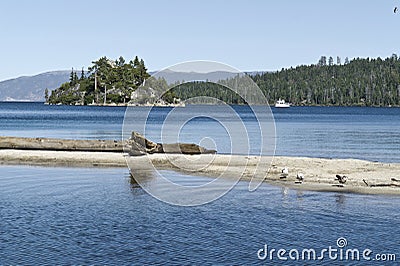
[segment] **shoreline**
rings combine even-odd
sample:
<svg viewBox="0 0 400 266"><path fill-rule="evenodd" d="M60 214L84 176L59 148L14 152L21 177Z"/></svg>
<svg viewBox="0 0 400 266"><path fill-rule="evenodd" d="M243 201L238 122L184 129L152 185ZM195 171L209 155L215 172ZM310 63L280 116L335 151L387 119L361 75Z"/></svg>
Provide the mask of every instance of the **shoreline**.
<svg viewBox="0 0 400 266"><path fill-rule="evenodd" d="M223 174L224 178L241 175L241 181L249 181L256 170L260 157L250 156L211 154L195 155L165 154L153 154L146 156L130 157L126 158L126 154L114 152L54 151L2 149L0 153L0 165L17 165L65 167L127 167L127 160L136 167L141 166L138 170L150 165L161 170L169 170L207 176L215 178ZM272 185L301 190L366 194L400 195L400 163L384 163L353 159L331 159L300 157L291 157L275 156L271 166L264 182ZM348 176L348 180L341 188L339 183L335 178L336 174ZM285 178L281 178L281 169L285 167L289 168L289 175ZM300 184L296 178L298 172L304 174L304 181ZM185 165L184 170L180 169L175 165Z"/></svg>
<svg viewBox="0 0 400 266"><path fill-rule="evenodd" d="M25 101L21 100L13 101L7 101L5 100L0 102L7 103L43 103L44 105L55 106L89 106L102 107L100 106L109 107L184 107L179 105L175 106L176 105L157 105L149 104L151 105L141 104L129 104L117 103L97 104L76 105L66 104L50 104L45 102L39 101ZM292 104L291 107L339 107L344 108L348 107L353 108L351 107L370 108L400 108L400 105L364 105L360 104L348 105L321 105L313 104L315 105L299 104ZM198 105L213 105L218 106L218 104L211 104L204 103L200 104L188 104L185 106ZM236 104L230 103L227 105L240 106L247 106L244 104ZM271 102L273 103L269 103L269 107L274 107L275 102ZM257 106L256 104L252 106Z"/></svg>

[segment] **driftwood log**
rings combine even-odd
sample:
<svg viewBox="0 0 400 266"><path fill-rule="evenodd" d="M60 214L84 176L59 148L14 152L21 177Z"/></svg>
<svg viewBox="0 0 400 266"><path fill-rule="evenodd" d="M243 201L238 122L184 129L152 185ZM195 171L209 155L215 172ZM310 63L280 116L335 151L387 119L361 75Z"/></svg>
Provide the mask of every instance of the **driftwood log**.
<svg viewBox="0 0 400 266"><path fill-rule="evenodd" d="M0 135L0 149L40 150L67 151L109 152L126 152L133 156L156 153L173 153L192 154L215 153L217 152L214 150L208 150L196 144L186 143L182 143L164 144L152 142L136 132L132 132L131 138L125 141L107 140L73 140L65 139L43 138L1 137Z"/></svg>
<svg viewBox="0 0 400 266"><path fill-rule="evenodd" d="M363 179L363 182L369 187L400 187L400 184L390 183L385 183L371 184L367 183L365 179ZM391 181L396 182L400 181L399 180L394 178L391 178Z"/></svg>
<svg viewBox="0 0 400 266"><path fill-rule="evenodd" d="M209 150L196 144L188 143L180 143L166 144L156 143L149 140L140 134L136 132L132 132L131 138L128 141L125 147L129 147L125 150L129 151L129 154L134 156L137 155L143 155L147 153L149 154L156 153L175 153L180 154L178 153L187 154L205 154L209 153L213 154L217 152L214 150Z"/></svg>
<svg viewBox="0 0 400 266"><path fill-rule="evenodd" d="M44 150L67 151L92 151L99 152L97 151L106 152L121 152L123 149L123 144L121 141L105 140L74 140L64 139L42 138L33 138L11 137L0 137L0 149L10 149L33 150Z"/></svg>

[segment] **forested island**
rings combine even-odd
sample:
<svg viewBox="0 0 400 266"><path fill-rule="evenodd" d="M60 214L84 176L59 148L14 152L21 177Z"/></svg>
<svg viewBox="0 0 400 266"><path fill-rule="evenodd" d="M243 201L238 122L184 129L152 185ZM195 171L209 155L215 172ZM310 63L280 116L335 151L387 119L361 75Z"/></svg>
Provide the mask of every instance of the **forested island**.
<svg viewBox="0 0 400 266"><path fill-rule="evenodd" d="M333 57L322 56L316 64L299 66L272 72L258 73L250 76L258 85L271 104L281 97L295 105L321 105L344 106L400 106L400 59L394 54L386 59L376 58L357 58L350 61L346 58L343 64L338 56L334 62ZM97 105L106 104L124 105L129 104L138 104L134 100L136 89L142 84L144 80L150 77L143 60L137 57L132 61L126 63L123 57L113 60L103 57L94 62L87 73L82 70L79 78L75 70L71 71L70 81L52 92L50 96L46 92L46 102L52 104L65 104L82 105L93 104ZM178 84L175 88L161 98L168 104L174 102L178 99L183 101L196 96L207 96L216 98L229 104L246 104L240 96L218 84L198 81ZM149 96L142 99L140 104L148 103ZM229 85L230 80L224 80L220 83ZM159 80L162 84L166 86L166 80Z"/></svg>
<svg viewBox="0 0 400 266"><path fill-rule="evenodd" d="M131 99L131 94L150 76L147 71L144 61L136 56L134 59L128 62L121 56L116 60L111 60L106 57L102 57L96 61L92 62L92 66L88 68L87 72L82 69L79 78L76 71L72 69L69 82L63 84L49 95L48 89L45 92L45 98L47 103L52 104L83 105L127 104Z"/></svg>

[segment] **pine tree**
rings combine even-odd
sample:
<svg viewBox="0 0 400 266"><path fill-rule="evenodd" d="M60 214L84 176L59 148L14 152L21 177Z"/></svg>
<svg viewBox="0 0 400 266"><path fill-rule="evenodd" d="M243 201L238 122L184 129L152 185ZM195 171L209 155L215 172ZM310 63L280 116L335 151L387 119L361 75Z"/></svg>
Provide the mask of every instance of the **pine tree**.
<svg viewBox="0 0 400 266"><path fill-rule="evenodd" d="M72 68L70 75L70 79L69 79L71 86L72 86L76 85L74 83L74 69Z"/></svg>
<svg viewBox="0 0 400 266"><path fill-rule="evenodd" d="M138 56L135 56L133 63L134 68L136 68L140 66L140 62L138 58Z"/></svg>
<svg viewBox="0 0 400 266"><path fill-rule="evenodd" d="M332 56L330 56L329 59L328 63L330 67L331 66L332 66L334 61Z"/></svg>
<svg viewBox="0 0 400 266"><path fill-rule="evenodd" d="M46 88L44 94L45 92L45 101L48 102L49 102L49 92L48 88Z"/></svg>
<svg viewBox="0 0 400 266"><path fill-rule="evenodd" d="M81 81L85 79L85 76L84 67L82 67L80 81L81 79Z"/></svg>
<svg viewBox="0 0 400 266"><path fill-rule="evenodd" d="M117 61L116 64L117 66L121 67L125 65L125 60L121 55L118 60L115 61Z"/></svg>
<svg viewBox="0 0 400 266"><path fill-rule="evenodd" d="M318 63L318 66L325 66L326 64L326 56L321 56L321 57Z"/></svg>

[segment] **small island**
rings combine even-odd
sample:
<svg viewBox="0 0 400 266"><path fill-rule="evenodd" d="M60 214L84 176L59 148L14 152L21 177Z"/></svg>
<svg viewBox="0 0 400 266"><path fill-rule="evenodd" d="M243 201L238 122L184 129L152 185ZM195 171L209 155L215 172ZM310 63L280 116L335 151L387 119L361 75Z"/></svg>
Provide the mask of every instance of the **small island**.
<svg viewBox="0 0 400 266"><path fill-rule="evenodd" d="M121 55L117 60L112 60L106 57L102 57L97 60L92 62L92 66L86 71L82 68L79 78L76 71L72 69L69 82L64 83L59 87L50 93L46 88L45 95L46 104L55 105L92 105L115 106L140 105L173 106L178 106L182 105L181 101L172 93L166 93L160 98L153 97L150 93L147 95L136 95L137 88L143 84L146 79L150 77L143 59L139 59L137 56L132 60L127 63ZM164 79L159 82L164 82L166 84Z"/></svg>

